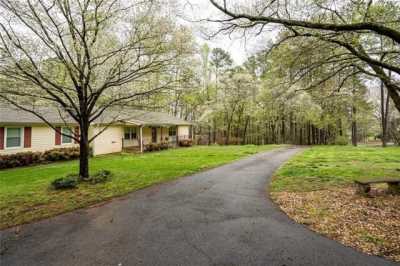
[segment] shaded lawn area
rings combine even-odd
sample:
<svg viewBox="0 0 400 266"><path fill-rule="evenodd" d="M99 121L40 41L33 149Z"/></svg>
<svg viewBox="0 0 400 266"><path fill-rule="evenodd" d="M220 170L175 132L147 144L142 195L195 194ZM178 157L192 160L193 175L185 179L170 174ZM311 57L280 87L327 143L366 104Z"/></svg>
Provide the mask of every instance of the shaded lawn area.
<svg viewBox="0 0 400 266"><path fill-rule="evenodd" d="M400 147L386 147L388 148L360 146L362 147L342 146L315 146L297 155L279 169L276 173L273 181L271 185L271 191L275 192L282 191L289 191L296 192L318 190L349 185L352 184L354 179L360 179L367 180L373 178L400 177Z"/></svg>
<svg viewBox="0 0 400 266"><path fill-rule="evenodd" d="M5 170L0 171L0 228L8 227L51 216L99 202L117 196L158 183L170 180L208 168L217 166L258 152L270 150L279 147L278 145L267 145L263 146L248 145L244 146L200 146L189 148L174 149L158 152L142 154L118 154L95 157L90 160L90 167L91 173L104 169L112 171L111 181L101 184L93 185L81 183L77 189L61 191L55 191L50 188L50 182L55 179L70 174L78 173L78 162L74 161Z"/></svg>
<svg viewBox="0 0 400 266"><path fill-rule="evenodd" d="M313 230L338 241L345 245L358 249L368 254L380 256L396 261L400 261L400 195L391 195L387 193L386 185L379 185L375 187L368 197L358 194L353 184L353 179L360 179L367 180L373 178L400 178L400 147L394 147L383 148L379 147L325 146L315 146L297 155L279 169L276 174L271 185L271 197L289 217Z"/></svg>

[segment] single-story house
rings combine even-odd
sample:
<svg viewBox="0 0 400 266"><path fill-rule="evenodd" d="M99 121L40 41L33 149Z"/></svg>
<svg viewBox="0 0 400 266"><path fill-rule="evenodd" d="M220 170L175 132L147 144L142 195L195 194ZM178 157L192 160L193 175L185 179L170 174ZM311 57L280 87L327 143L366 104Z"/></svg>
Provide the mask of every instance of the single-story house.
<svg viewBox="0 0 400 266"><path fill-rule="evenodd" d="M107 112L100 118L93 122L89 132L90 137L95 135L104 130L91 144L94 155L113 153L120 152L126 149L136 149L142 152L147 145L154 143L167 143L171 146L177 145L181 139L192 139L193 134L192 123L172 116L164 113L130 109L117 110ZM64 135L79 135L79 127L72 119L62 115L59 112L49 108L41 108L40 113L48 122L54 126L57 130L50 127L35 115L31 113L12 107L0 107L0 154L10 154L30 151L34 152L39 151L43 151L55 148L72 147L79 146L73 139Z"/></svg>

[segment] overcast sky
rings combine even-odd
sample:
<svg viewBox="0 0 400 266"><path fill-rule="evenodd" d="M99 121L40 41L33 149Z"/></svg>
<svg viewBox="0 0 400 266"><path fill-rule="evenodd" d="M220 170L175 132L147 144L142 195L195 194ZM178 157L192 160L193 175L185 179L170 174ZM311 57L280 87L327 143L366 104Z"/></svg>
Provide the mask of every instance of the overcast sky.
<svg viewBox="0 0 400 266"><path fill-rule="evenodd" d="M249 38L245 39L240 36L229 36L220 34L211 40L207 40L204 31L211 31L217 28L218 24L214 23L196 22L190 22L191 20L196 21L209 18L215 18L221 15L221 12L216 9L208 0L177 0L180 6L181 12L180 16L183 24L191 26L199 44L206 43L212 48L217 47L223 48L230 53L236 64L242 64L250 56L261 49L265 48L267 39L273 38L274 34L270 33L263 34L263 35L256 38Z"/></svg>

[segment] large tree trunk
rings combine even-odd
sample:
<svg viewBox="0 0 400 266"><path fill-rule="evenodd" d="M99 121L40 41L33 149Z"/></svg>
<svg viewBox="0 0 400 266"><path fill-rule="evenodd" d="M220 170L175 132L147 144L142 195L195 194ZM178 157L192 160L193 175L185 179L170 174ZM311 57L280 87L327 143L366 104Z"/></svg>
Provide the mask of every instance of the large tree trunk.
<svg viewBox="0 0 400 266"><path fill-rule="evenodd" d="M80 131L80 153L79 172L79 176L81 180L89 178L89 160L90 152L88 130L89 126L85 123L82 123Z"/></svg>
<svg viewBox="0 0 400 266"><path fill-rule="evenodd" d="M370 66L378 76L383 77L385 78L381 78L381 80L384 84L387 90L388 94L393 101L395 107L400 113L400 87L393 82L392 81L391 76L391 72L390 71L388 76L380 67L372 64L369 64Z"/></svg>

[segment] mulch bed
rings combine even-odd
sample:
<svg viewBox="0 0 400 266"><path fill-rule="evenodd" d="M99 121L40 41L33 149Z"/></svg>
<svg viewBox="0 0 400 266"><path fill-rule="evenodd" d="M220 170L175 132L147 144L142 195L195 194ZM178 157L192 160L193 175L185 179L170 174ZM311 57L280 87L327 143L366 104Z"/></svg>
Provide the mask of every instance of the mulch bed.
<svg viewBox="0 0 400 266"><path fill-rule="evenodd" d="M400 261L400 195L395 196L387 194L385 189L375 189L369 197L358 195L354 187L346 187L329 190L323 190L308 192L274 192L270 194L272 198L286 214L297 222L306 225L312 230L338 241L343 244L357 249L368 254L380 256L396 261Z"/></svg>

